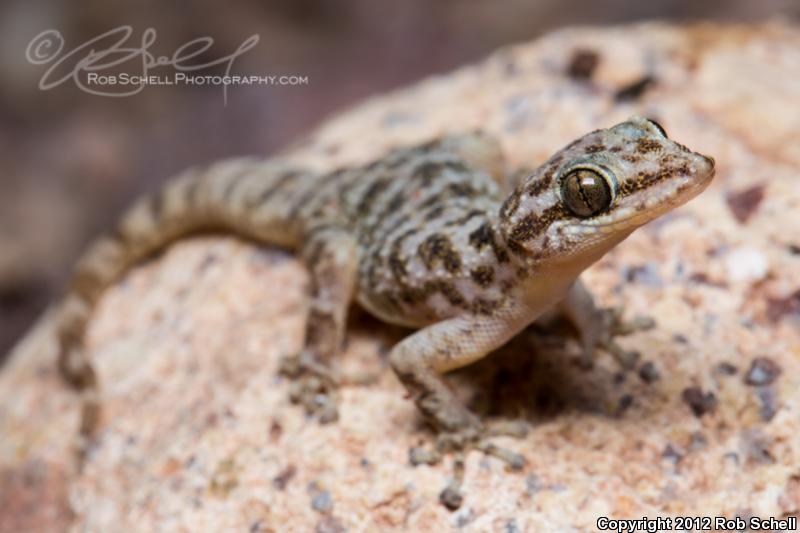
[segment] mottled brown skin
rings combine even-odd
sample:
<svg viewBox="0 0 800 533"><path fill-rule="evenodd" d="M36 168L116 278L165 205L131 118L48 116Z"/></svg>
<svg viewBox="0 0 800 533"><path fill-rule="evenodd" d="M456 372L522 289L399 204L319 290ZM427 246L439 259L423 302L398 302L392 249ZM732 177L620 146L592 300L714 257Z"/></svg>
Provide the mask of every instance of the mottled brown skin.
<svg viewBox="0 0 800 533"><path fill-rule="evenodd" d="M384 321L420 329L393 347L389 361L423 415L440 434L435 451L412 450L412 462L436 462L443 453L456 453L455 477L442 493L442 502L452 508L459 506L464 451L474 447L521 468L524 458L488 443L486 426L453 396L440 375L484 357L550 309L561 309L578 327L587 364L596 348L605 348L624 361L631 358L612 338L648 324L623 324L615 313L599 310L578 275L641 225L698 195L713 177L713 160L668 140L658 124L636 117L606 130L597 130L575 141L518 182L506 196L498 184L506 183L500 144L480 133L447 137L414 147L398 149L363 167L339 170L320 176L273 161L241 158L186 172L157 193L140 201L125 215L116 231L97 241L80 262L60 314L60 368L66 380L85 392L82 435L91 436L99 418L98 380L82 344L91 311L103 291L136 262L177 239L194 232L227 230L262 243L295 249L311 273L310 310L302 352L282 362L283 372L294 379L290 396L325 423L336 419L335 388L340 380L330 364L342 345L347 308L353 300ZM520 434L520 425L511 424L494 432Z"/></svg>

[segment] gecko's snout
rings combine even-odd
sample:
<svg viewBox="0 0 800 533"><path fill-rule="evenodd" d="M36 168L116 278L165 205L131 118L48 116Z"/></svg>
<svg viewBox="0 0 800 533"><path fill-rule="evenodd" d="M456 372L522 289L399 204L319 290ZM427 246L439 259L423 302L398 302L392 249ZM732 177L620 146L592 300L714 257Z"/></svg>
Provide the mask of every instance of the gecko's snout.
<svg viewBox="0 0 800 533"><path fill-rule="evenodd" d="M715 160L713 157L698 153L697 152L695 160L696 173L702 182L706 183L711 181L715 173Z"/></svg>

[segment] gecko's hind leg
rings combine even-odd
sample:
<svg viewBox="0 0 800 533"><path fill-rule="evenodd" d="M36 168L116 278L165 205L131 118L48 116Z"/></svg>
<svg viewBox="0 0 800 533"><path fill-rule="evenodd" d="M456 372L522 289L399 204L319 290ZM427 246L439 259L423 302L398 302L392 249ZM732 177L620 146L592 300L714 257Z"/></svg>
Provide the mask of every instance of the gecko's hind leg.
<svg viewBox="0 0 800 533"><path fill-rule="evenodd" d="M459 507L463 498L460 489L464 474L463 455L473 449L503 460L513 470L521 470L527 462L523 456L492 443L492 437L503 434L522 438L527 432L527 425L507 422L496 426L487 425L461 403L447 386L439 373L471 363L502 344L515 333L501 317L464 316L446 320L430 326L406 338L393 348L390 357L392 367L425 418L438 433L433 448L415 447L410 450L409 458L412 465L438 463L446 454L454 455L454 470L452 478L440 495L440 501L451 510Z"/></svg>
<svg viewBox="0 0 800 533"><path fill-rule="evenodd" d="M293 402L302 404L308 413L318 418L321 424L337 420L336 393L340 380L332 364L334 357L340 352L344 334L347 310L352 299L355 283L357 263L357 248L355 240L348 232L335 227L325 226L308 232L307 239L302 251L302 258L311 275L311 303L305 331L304 345L299 355L284 358L281 363L281 373L293 379L289 396Z"/></svg>
<svg viewBox="0 0 800 533"><path fill-rule="evenodd" d="M629 335L635 332L651 329L656 325L652 318L644 316L638 316L629 321L623 321L622 316L622 310L618 308L602 309L597 307L591 294L579 279L572 287L567 296L560 305L562 311L578 330L582 346L582 352L580 360L581 365L589 369L593 364L593 355L598 348L609 352L625 370L635 366L640 357L638 352L625 349L617 343L616 337Z"/></svg>

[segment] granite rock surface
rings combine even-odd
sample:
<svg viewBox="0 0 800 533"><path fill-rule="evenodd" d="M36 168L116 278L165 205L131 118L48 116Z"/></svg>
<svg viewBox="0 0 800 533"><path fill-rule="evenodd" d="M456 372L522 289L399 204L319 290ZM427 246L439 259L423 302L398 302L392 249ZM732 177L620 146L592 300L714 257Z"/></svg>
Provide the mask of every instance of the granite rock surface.
<svg viewBox="0 0 800 533"><path fill-rule="evenodd" d="M526 417L534 428L526 440L498 439L502 445L525 454L530 463L522 473L507 472L499 460L469 453L463 507L451 513L437 502L451 464L411 468L407 449L431 437L387 365L386 352L405 332L356 312L351 321L343 369L378 373L376 383L343 389L339 423L320 427L287 401L288 382L276 375L278 358L297 351L301 343L308 277L293 256L228 237L201 237L182 242L133 270L103 298L88 333L88 346L102 378L105 415L100 438L82 474L75 473L70 450L78 420L78 399L57 379L51 323L46 315L21 343L0 373L0 531L75 529L81 531L144 530L219 531L592 531L599 517L630 518L668 516L788 517L800 514L800 112L800 27L776 22L754 26L644 24L617 28L577 28L554 32L534 42L500 50L484 61L364 103L328 121L286 156L321 169L370 160L394 145L418 142L443 133L483 128L501 138L511 168L535 166L578 135L641 114L657 119L675 140L717 159L717 178L701 197L637 232L586 273L584 279L604 305L624 305L628 315L650 314L658 326L622 341L642 354L638 368L625 374L608 355L600 355L593 370L576 366L577 345L565 329L530 331L493 357L451 377L453 383L474 408L496 418Z"/></svg>

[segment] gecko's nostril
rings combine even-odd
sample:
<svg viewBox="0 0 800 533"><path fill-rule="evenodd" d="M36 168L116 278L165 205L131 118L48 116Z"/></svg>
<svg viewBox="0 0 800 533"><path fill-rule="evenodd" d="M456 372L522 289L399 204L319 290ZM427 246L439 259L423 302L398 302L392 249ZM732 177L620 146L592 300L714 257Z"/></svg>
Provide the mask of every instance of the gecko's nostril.
<svg viewBox="0 0 800 533"><path fill-rule="evenodd" d="M712 168L715 167L715 161L713 157L704 155L703 157Z"/></svg>

